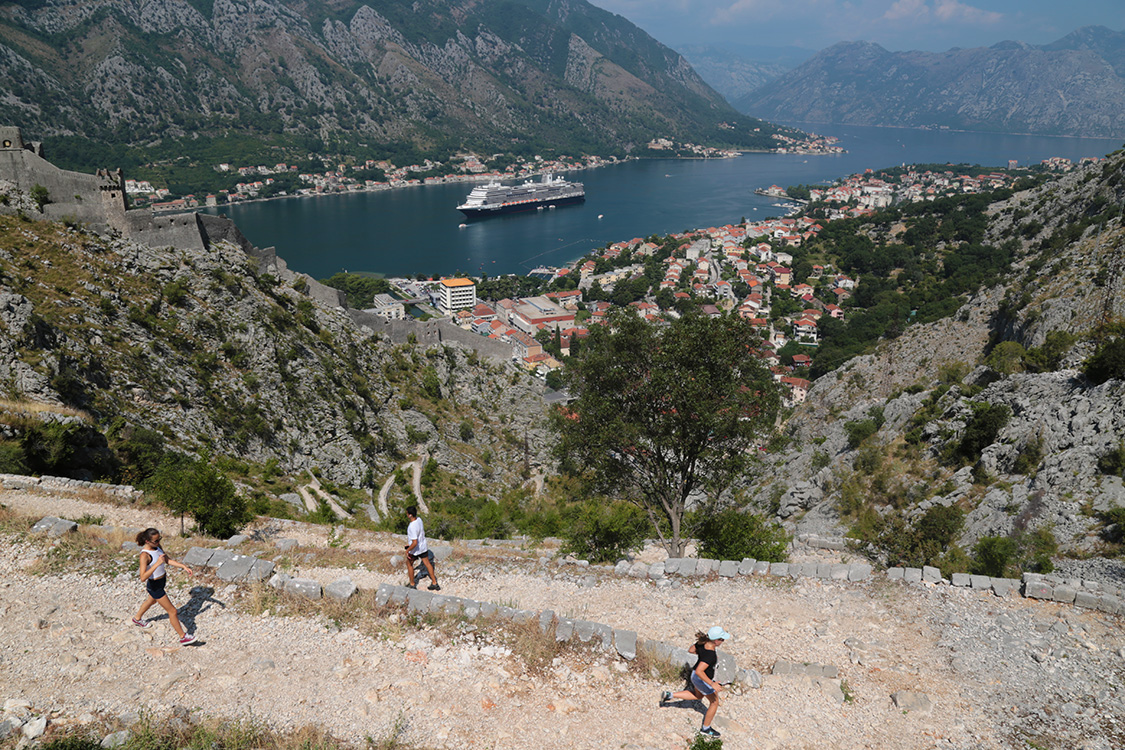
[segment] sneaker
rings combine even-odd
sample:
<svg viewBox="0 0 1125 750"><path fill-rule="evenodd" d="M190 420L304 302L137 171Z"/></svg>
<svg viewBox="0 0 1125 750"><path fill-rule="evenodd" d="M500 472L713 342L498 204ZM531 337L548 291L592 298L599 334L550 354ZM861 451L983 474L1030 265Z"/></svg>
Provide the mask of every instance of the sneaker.
<svg viewBox="0 0 1125 750"><path fill-rule="evenodd" d="M659 705L663 706L671 700L672 695L671 691L662 691L660 697Z"/></svg>
<svg viewBox="0 0 1125 750"><path fill-rule="evenodd" d="M139 620L135 618L132 618L132 623L136 626L145 629L152 628L152 623L150 622Z"/></svg>
<svg viewBox="0 0 1125 750"><path fill-rule="evenodd" d="M197 640L194 634L187 634L179 640L180 645L188 645L193 643Z"/></svg>
<svg viewBox="0 0 1125 750"><path fill-rule="evenodd" d="M417 587L415 583L410 583L406 585L406 587L412 589L416 589Z"/></svg>
<svg viewBox="0 0 1125 750"><path fill-rule="evenodd" d="M717 738L721 736L721 733L712 727L700 728L699 733L706 736Z"/></svg>
<svg viewBox="0 0 1125 750"><path fill-rule="evenodd" d="M441 588L439 584L433 583L426 588L431 591L439 591Z"/></svg>

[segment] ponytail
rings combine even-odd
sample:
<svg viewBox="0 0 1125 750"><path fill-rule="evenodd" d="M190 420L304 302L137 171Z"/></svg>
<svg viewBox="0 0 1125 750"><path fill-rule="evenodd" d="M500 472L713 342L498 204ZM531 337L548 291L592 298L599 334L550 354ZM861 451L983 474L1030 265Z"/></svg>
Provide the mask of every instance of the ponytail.
<svg viewBox="0 0 1125 750"><path fill-rule="evenodd" d="M702 631L697 631L695 635L696 641L694 645L698 648L710 640L708 634Z"/></svg>
<svg viewBox="0 0 1125 750"><path fill-rule="evenodd" d="M160 533L158 529L152 528L150 527L138 533L135 539L137 545L142 547Z"/></svg>

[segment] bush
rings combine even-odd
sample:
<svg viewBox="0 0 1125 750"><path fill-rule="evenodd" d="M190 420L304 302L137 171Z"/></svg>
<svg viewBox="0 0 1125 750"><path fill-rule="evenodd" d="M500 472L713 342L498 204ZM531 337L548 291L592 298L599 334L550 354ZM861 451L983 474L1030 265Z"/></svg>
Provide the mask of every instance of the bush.
<svg viewBox="0 0 1125 750"><path fill-rule="evenodd" d="M1112 449L1098 458L1097 464L1097 468L1100 473L1125 478L1125 441L1121 441L1116 449Z"/></svg>
<svg viewBox="0 0 1125 750"><path fill-rule="evenodd" d="M1101 384L1111 379L1118 379L1125 378L1125 337L1117 337L1101 346L1095 354L1086 361L1084 373L1094 384Z"/></svg>
<svg viewBox="0 0 1125 750"><path fill-rule="evenodd" d="M1125 542L1125 507L1116 507L1104 512L1101 517L1105 527L1103 531L1103 538L1112 543L1120 543Z"/></svg>
<svg viewBox="0 0 1125 750"><path fill-rule="evenodd" d="M613 562L642 547L648 527L648 521L639 508L624 502L609 502L603 499L591 499L575 506L564 536L566 540L562 551L593 562Z"/></svg>
<svg viewBox="0 0 1125 750"><path fill-rule="evenodd" d="M982 451L994 442L1011 417L1011 411L1008 406L1001 404L979 403L973 405L973 413L966 425L961 440L954 453L968 463L974 463L980 458Z"/></svg>
<svg viewBox="0 0 1125 750"><path fill-rule="evenodd" d="M739 560L747 558L763 561L782 562L787 559L786 551L790 537L780 525L768 522L762 515L743 512L732 507L717 512L703 513L693 532L699 541L699 556L719 560Z"/></svg>
<svg viewBox="0 0 1125 750"><path fill-rule="evenodd" d="M36 183L29 191L31 199L36 205L39 211L42 212L45 205L51 202L48 189L43 185Z"/></svg>
<svg viewBox="0 0 1125 750"><path fill-rule="evenodd" d="M982 537L975 545L973 551L973 561L970 567L971 572L978 575L1003 578L1018 551L1015 540L1005 537Z"/></svg>
<svg viewBox="0 0 1125 750"><path fill-rule="evenodd" d="M466 419L460 423L459 433L462 442L470 442L474 436L474 430L472 422Z"/></svg>
<svg viewBox="0 0 1125 750"><path fill-rule="evenodd" d="M23 475L27 473L27 467L26 456L23 447L17 442L6 440L0 441L0 473Z"/></svg>

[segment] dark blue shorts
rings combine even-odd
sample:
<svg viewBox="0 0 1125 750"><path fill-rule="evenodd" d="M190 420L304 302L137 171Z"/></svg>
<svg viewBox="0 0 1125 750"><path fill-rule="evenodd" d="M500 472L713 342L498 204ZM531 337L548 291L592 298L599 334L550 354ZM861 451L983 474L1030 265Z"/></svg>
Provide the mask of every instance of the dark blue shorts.
<svg viewBox="0 0 1125 750"><path fill-rule="evenodd" d="M158 578L150 578L145 581L147 594L157 601L166 596L165 586L166 584L166 576Z"/></svg>
<svg viewBox="0 0 1125 750"><path fill-rule="evenodd" d="M715 689L710 685L701 679L697 673L693 671L691 674L691 682L693 687L704 696L710 695L715 693Z"/></svg>

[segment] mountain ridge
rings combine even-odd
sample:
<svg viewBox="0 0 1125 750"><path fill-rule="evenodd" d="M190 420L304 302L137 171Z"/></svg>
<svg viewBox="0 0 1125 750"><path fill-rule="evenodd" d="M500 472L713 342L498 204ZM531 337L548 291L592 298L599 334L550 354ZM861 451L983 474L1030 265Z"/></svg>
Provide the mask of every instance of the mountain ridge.
<svg viewBox="0 0 1125 750"><path fill-rule="evenodd" d="M932 128L1096 137L1125 137L1125 34L1102 27L1085 27L1049 45L1036 46L1006 41L988 48L954 49L940 53L914 51L892 52L873 42L841 42L824 50L794 70L737 100L739 110L779 121Z"/></svg>

